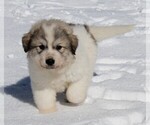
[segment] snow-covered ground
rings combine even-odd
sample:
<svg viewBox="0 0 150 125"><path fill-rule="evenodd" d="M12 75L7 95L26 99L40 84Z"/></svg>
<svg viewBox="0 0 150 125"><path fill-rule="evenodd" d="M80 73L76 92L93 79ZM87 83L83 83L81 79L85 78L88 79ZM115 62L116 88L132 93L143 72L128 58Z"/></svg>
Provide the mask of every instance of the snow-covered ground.
<svg viewBox="0 0 150 125"><path fill-rule="evenodd" d="M146 80L145 76L146 72L145 63L146 54L145 25L145 0L84 0L40 0L5 0L5 78L5 86L0 88L0 95L5 94L5 125L143 125L150 121L150 117L146 118L146 98L145 94L146 86ZM33 103L27 66L26 56L22 48L21 39L23 34L28 31L31 25L38 20L45 18L47 19L51 18L55 18L64 20L68 22L95 25L108 25L131 24L135 24L136 26L132 32L116 37L104 41L99 44L99 53L95 68L95 74L92 79L91 86L89 87L88 96L84 104L76 107L74 106L70 106L64 103L64 97L61 95L58 96L58 111L54 113L45 115L39 114ZM5 93L3 93L3 88L5 89ZM148 102L147 106L149 106Z"/></svg>

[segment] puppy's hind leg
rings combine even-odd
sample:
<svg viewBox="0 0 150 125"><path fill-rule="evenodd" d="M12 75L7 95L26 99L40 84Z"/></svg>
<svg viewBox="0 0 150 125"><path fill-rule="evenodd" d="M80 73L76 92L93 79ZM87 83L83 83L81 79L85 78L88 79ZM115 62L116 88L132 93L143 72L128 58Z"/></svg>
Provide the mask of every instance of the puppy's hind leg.
<svg viewBox="0 0 150 125"><path fill-rule="evenodd" d="M77 104L83 103L86 98L87 94L88 84L89 86L89 81L87 79L83 78L81 80L75 83L70 84L70 85L67 90L66 95L68 101L72 103Z"/></svg>
<svg viewBox="0 0 150 125"><path fill-rule="evenodd" d="M56 110L56 93L53 89L49 88L39 89L36 87L32 85L32 89L35 103L37 107L38 108L40 113L44 114L46 113L55 112Z"/></svg>

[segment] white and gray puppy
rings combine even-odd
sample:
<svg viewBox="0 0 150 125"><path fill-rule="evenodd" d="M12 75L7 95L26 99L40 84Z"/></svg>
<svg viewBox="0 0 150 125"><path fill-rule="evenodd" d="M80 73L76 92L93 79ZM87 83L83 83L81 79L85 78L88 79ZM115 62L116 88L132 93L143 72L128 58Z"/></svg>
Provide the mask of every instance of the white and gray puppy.
<svg viewBox="0 0 150 125"><path fill-rule="evenodd" d="M28 63L34 100L37 107L41 113L45 113L52 112L56 111L56 92L62 92L66 90L66 97L68 101L75 104L79 104L83 102L86 98L87 92L88 87L91 81L92 76L97 54L97 42L110 37L130 31L132 28L132 26L118 26L102 27L98 27L83 25L79 25L69 24L59 20L42 20L33 25L29 32L24 35L22 39L23 47L25 52L27 52Z"/></svg>

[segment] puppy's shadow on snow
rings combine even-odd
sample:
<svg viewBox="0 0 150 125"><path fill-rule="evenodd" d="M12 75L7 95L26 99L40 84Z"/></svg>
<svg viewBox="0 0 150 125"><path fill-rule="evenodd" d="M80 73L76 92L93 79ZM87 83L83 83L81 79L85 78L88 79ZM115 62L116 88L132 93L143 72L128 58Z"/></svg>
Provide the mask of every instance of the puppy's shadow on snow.
<svg viewBox="0 0 150 125"><path fill-rule="evenodd" d="M5 86L4 89L5 94L10 95L14 97L23 102L28 103L34 106L35 106L33 99L33 97L31 89L30 78L28 77L26 77L20 80L15 84L13 84L9 86Z"/></svg>
<svg viewBox="0 0 150 125"><path fill-rule="evenodd" d="M30 79L29 77L26 77L20 80L15 84L13 84L9 86L5 86L4 88L0 88L2 90L0 90L2 93L4 89L4 93L8 95L10 95L19 100L25 103L27 103L33 106L35 106L34 99L33 101L33 96L31 88L31 84ZM57 102L58 100L61 104L65 104L66 102L66 100L65 93L59 93L57 96Z"/></svg>

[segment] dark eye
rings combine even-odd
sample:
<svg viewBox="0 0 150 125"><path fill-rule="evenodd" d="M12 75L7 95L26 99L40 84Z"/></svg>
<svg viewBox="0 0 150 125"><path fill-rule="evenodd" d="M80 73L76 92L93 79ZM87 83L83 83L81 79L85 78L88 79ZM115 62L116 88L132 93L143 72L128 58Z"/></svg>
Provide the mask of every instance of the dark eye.
<svg viewBox="0 0 150 125"><path fill-rule="evenodd" d="M39 47L42 51L43 49L44 51L45 47L44 45L40 45Z"/></svg>
<svg viewBox="0 0 150 125"><path fill-rule="evenodd" d="M62 49L62 46L58 45L56 46L56 50L58 50L58 51Z"/></svg>

